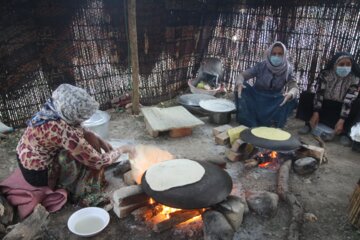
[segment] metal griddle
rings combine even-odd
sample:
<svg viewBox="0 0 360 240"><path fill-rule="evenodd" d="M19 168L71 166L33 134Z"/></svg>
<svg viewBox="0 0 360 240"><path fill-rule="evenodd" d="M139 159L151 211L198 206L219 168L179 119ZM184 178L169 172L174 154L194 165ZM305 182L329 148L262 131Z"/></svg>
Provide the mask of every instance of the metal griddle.
<svg viewBox="0 0 360 240"><path fill-rule="evenodd" d="M164 205L175 208L186 209L197 209L209 207L222 201L225 200L232 190L232 180L228 173L216 165L206 162L196 161L205 168L205 173L201 180L195 183L173 188L163 191L153 191L145 180L146 171L142 178L141 185L146 194L158 202Z"/></svg>
<svg viewBox="0 0 360 240"><path fill-rule="evenodd" d="M278 151L292 151L297 149L301 147L301 143L297 138L290 134L292 136L287 140L281 141L277 140L273 140L262 138L260 138L256 136L251 133L251 129L245 129L240 133L240 137L243 141L254 145L255 146L271 150Z"/></svg>

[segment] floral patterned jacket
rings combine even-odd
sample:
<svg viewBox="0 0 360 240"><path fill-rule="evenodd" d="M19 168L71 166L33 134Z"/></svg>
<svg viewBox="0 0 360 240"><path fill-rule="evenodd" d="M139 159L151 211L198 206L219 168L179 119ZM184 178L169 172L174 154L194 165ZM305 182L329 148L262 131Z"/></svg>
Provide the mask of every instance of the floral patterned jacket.
<svg viewBox="0 0 360 240"><path fill-rule="evenodd" d="M19 142L17 148L17 153L20 161L24 168L31 170L42 170L47 169L47 167L53 160L61 150L65 149L78 161L92 169L99 169L110 164L121 155L118 151L110 151L112 152L102 154L98 152L85 140L82 127L77 128L68 124L62 120L58 120L56 121L49 121L39 126L33 127L28 127Z"/></svg>

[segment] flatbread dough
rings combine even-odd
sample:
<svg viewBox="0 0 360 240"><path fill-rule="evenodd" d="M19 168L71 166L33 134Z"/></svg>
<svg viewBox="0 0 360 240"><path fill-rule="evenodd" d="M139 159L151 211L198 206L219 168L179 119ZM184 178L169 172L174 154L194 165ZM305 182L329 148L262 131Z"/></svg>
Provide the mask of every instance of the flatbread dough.
<svg viewBox="0 0 360 240"><path fill-rule="evenodd" d="M147 170L145 177L146 181L151 189L154 191L164 191L173 188L195 183L201 180L205 173L205 169L201 165L195 161L190 160L186 159L176 159L174 160L170 160L158 163Z"/></svg>
<svg viewBox="0 0 360 240"><path fill-rule="evenodd" d="M251 133L255 136L259 138L261 138L271 140L284 141L290 139L291 135L287 132L280 129L267 127L256 127L258 128L251 129Z"/></svg>

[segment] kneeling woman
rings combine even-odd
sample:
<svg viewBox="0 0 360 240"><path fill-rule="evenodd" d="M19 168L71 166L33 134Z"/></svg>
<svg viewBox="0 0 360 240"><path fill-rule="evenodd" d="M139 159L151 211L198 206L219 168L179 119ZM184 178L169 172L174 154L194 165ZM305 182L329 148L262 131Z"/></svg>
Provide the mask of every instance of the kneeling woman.
<svg viewBox="0 0 360 240"><path fill-rule="evenodd" d="M297 117L305 121L306 125L298 132L304 134L308 132L319 123L322 123L334 129L335 133L343 136L339 139L343 145L350 145L351 141L347 136L349 133L351 128L356 122L360 122L360 101L358 97L360 80L360 74L359 67L354 61L351 55L345 52L340 52L335 54L323 70L319 74L316 82L317 86L315 94L306 92L302 93L297 114ZM323 140L331 140L326 138Z"/></svg>
<svg viewBox="0 0 360 240"><path fill-rule="evenodd" d="M266 52L265 60L256 64L255 66L242 72L236 82L237 90L235 93L237 112L237 119L239 123L249 127L266 126L270 126L282 128L285 124L288 117L295 108L297 103L296 99L298 94L298 88L297 83L293 75L292 68L289 63L287 57L287 51L285 46L280 42L274 42ZM244 81L257 77L253 86Z"/></svg>
<svg viewBox="0 0 360 240"><path fill-rule="evenodd" d="M65 188L70 194L70 198L74 201L83 205L95 205L105 200L102 191L105 185L104 171L104 167L109 165L119 158L120 155L126 152L132 153L132 148L128 146L121 147L113 150L111 146L103 140L92 133L82 128L80 124L91 117L99 107L98 103L83 89L67 84L62 84L53 92L52 96L38 113L28 122L28 126L20 140L17 147L17 151L19 167L26 181L33 186L48 186L53 189L56 188ZM101 153L102 148L106 153Z"/></svg>

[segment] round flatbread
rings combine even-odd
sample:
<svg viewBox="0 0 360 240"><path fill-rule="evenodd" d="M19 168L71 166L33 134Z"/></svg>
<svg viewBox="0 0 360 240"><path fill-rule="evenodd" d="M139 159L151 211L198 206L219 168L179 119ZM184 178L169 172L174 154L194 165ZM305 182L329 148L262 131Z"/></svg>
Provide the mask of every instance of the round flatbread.
<svg viewBox="0 0 360 240"><path fill-rule="evenodd" d="M174 160L170 160L158 163L159 164L154 165L147 170L145 176L146 181L151 189L154 191L164 191L173 188L187 185L195 183L201 180L205 173L205 169L200 164L195 161L190 160L186 159L176 159Z"/></svg>
<svg viewBox="0 0 360 240"><path fill-rule="evenodd" d="M290 139L291 135L287 132L280 129L267 127L259 127L251 129L251 133L256 137L270 140L283 141Z"/></svg>

